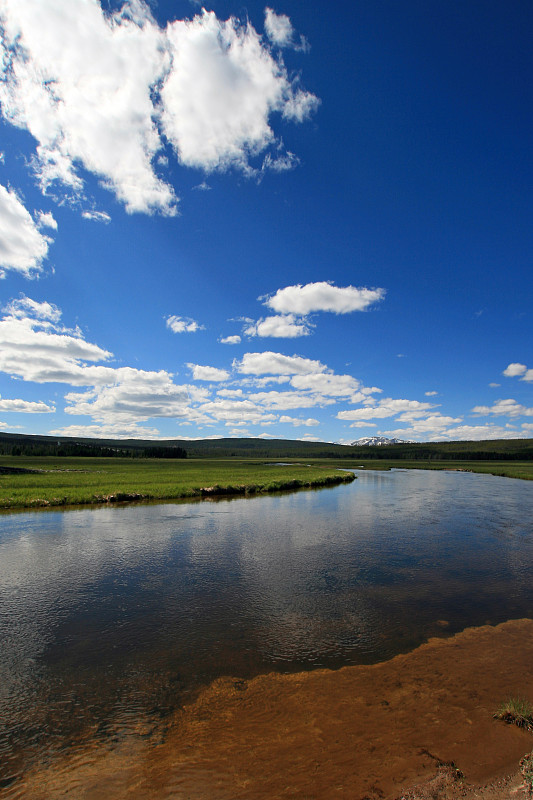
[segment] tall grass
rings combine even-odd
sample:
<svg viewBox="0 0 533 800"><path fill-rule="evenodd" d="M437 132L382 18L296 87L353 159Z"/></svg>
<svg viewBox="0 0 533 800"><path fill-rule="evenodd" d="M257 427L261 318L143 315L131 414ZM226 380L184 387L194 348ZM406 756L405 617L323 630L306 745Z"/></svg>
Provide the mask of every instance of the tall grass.
<svg viewBox="0 0 533 800"><path fill-rule="evenodd" d="M255 460L237 459L136 460L132 459L99 458L11 457L0 457L0 467L15 468L35 471L0 474L0 508L40 507L143 500L156 500L238 494L248 494L326 485L353 480L353 474L342 472L331 466L308 466L302 463L289 466L280 466Z"/></svg>

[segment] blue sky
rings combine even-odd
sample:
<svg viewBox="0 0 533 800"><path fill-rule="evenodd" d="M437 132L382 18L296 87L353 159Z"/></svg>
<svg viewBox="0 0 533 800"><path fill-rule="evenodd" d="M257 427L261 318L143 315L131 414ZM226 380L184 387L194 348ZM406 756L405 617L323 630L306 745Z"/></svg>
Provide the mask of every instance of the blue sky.
<svg viewBox="0 0 533 800"><path fill-rule="evenodd" d="M364 436L383 435L421 441L533 437L532 274L532 7L530 3L369 0L355 2L214 3L74 0L1 0L2 78L0 85L0 429L12 432L85 436L163 438L253 436L349 442Z"/></svg>

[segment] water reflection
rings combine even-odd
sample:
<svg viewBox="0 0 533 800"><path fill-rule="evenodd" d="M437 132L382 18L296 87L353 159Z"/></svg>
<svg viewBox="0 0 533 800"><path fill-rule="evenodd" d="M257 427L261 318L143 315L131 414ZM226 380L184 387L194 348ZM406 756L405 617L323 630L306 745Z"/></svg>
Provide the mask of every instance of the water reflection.
<svg viewBox="0 0 533 800"><path fill-rule="evenodd" d="M416 471L362 472L355 483L323 491L199 504L177 504L7 515L0 517L0 751L4 779L17 774L31 759L94 736L122 736L177 707L194 687L221 674L248 676L273 669L286 670L376 661L415 646L429 636L514 617L533 616L533 595L529 578L533 564L533 538L530 521L533 508L533 484L481 475Z"/></svg>

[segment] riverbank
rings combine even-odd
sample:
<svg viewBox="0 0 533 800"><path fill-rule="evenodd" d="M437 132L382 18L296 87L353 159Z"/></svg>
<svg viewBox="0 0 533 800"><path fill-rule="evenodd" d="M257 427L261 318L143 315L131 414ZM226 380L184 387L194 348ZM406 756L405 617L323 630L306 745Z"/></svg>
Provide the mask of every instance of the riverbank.
<svg viewBox="0 0 533 800"><path fill-rule="evenodd" d="M244 459L160 459L140 460L124 458L99 458L11 457L0 457L0 508L7 509L89 505L109 503L151 501L236 495L249 495L305 488L319 488L353 481L355 477L353 473L340 470L329 463L310 466L304 462L285 465Z"/></svg>
<svg viewBox="0 0 533 800"><path fill-rule="evenodd" d="M246 681L230 678L216 680L169 720L164 731L139 720L139 735L122 737L118 731L113 741L95 740L60 761L37 768L7 790L6 800L52 800L63 795L91 800L189 799L194 800L371 800L477 797L493 800L525 797L517 767L521 758L533 749L532 734L492 718L499 704L510 696L531 696L533 689L533 620L525 619L467 630L449 639L432 639L414 651L377 664L286 675L268 674Z"/></svg>
<svg viewBox="0 0 533 800"><path fill-rule="evenodd" d="M371 459L335 460L335 464L353 468L362 467L367 470L380 471L394 469L420 469L438 471L468 472L526 480L533 480L533 461L481 461L435 460L431 459L425 460ZM316 459L310 463L317 464Z"/></svg>

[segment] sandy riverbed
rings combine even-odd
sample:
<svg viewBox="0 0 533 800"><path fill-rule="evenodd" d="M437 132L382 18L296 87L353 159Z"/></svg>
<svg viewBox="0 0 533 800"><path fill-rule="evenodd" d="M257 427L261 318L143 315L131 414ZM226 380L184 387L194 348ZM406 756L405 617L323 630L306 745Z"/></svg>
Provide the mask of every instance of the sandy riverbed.
<svg viewBox="0 0 533 800"><path fill-rule="evenodd" d="M140 723L139 734L114 745L90 743L74 755L27 774L23 782L13 785L6 796L24 800L50 800L62 797L87 800L274 800L373 800L403 797L422 798L481 797L491 800L525 796L517 772L519 759L533 748L533 735L493 719L493 712L508 696L519 695L533 700L533 620L517 620L499 626L470 629L450 639L433 639L413 652L379 664L288 675L268 674L245 682L230 678L218 679L172 719L158 743L159 731L150 737ZM442 770L435 783L435 775L442 762L453 762L465 778L457 782L452 779L457 772ZM407 789L423 782L419 789L408 794Z"/></svg>

